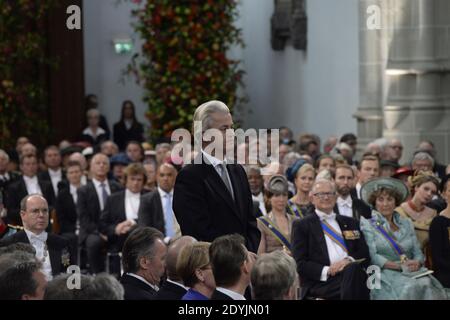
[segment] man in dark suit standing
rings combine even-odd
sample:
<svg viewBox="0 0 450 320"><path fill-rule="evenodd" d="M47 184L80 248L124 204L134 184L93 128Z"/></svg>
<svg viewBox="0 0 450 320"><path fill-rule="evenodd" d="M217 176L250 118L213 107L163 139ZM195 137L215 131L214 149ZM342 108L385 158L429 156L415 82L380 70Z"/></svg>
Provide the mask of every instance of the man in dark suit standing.
<svg viewBox="0 0 450 320"><path fill-rule="evenodd" d="M91 165L91 172L94 179L78 189L77 211L80 221L80 232L79 237L80 245L86 245L87 257L90 268L90 272L94 274L104 271L105 256L102 251L106 244L107 236L99 232L99 221L101 213L105 206L107 199L110 194L121 190L121 186L117 183L106 178L109 171L109 159L105 155L98 153L92 158Z"/></svg>
<svg viewBox="0 0 450 320"><path fill-rule="evenodd" d="M34 248L36 252L36 258L42 262L43 268L42 269L48 280L62 272L72 263L75 263L70 257L68 250L68 242L63 238L45 231L49 222L49 208L45 198L38 194L32 194L24 197L21 203L21 210L20 214L23 222L24 230L18 232L4 239L0 242L0 246L6 246L18 242L31 244Z"/></svg>
<svg viewBox="0 0 450 320"><path fill-rule="evenodd" d="M76 208L78 197L77 191L81 186L81 178L83 174L81 166L79 162L70 161L67 165L67 181L61 181L58 185L59 192L58 193L55 204L56 213L60 229L60 235L64 238L68 240L70 244L71 254L75 259L77 261L79 225L79 221Z"/></svg>
<svg viewBox="0 0 450 320"><path fill-rule="evenodd" d="M182 236L174 241L170 244L168 249L166 263L167 278L154 298L154 300L179 300L187 293L188 288L184 286L182 281L180 277L176 271L176 267L178 256L182 249L188 245L195 243L196 241L193 237L187 236Z"/></svg>
<svg viewBox="0 0 450 320"><path fill-rule="evenodd" d="M351 194L351 190L353 186L353 183L355 178L353 169L348 165L340 165L336 167L335 175L335 179L337 195L338 197L334 208L334 212L339 215L343 215L349 217L359 220L361 216L367 219L371 219L371 208L363 201Z"/></svg>
<svg viewBox="0 0 450 320"><path fill-rule="evenodd" d="M194 122L201 122L202 130L200 134L196 134L196 139L202 142L203 149L193 163L185 166L177 176L174 193L173 208L183 235L190 235L200 241L211 242L219 236L236 233L242 235L246 241L246 246L250 251L257 252L261 234L257 228L256 219L254 215L252 197L246 174L242 166L237 164L227 164L227 160L223 156L226 152L216 152L214 156L205 151L209 143L202 138L204 132L209 129L218 129L224 137L222 146L226 145L225 133L227 129L232 129L233 121L228 107L220 101L210 101L198 107L194 115Z"/></svg>
<svg viewBox="0 0 450 320"><path fill-rule="evenodd" d="M142 204L139 210L138 220L140 226L146 226L153 227L163 232L166 238L166 242L172 238L181 236L180 227L174 214L172 207L174 188L177 172L177 171L173 165L169 163L162 163L157 171L157 182L158 186L156 190L150 193L143 195L141 199Z"/></svg>
<svg viewBox="0 0 450 320"><path fill-rule="evenodd" d="M139 227L131 232L124 244L122 252L122 258L124 273L121 278L120 281L124 288L125 293L124 300L152 300L155 296L159 289L159 284L165 272L165 261L167 253L167 247L163 241L164 235L159 231L150 227Z"/></svg>
<svg viewBox="0 0 450 320"><path fill-rule="evenodd" d="M52 185L55 197L57 196L58 190L58 186L59 182L66 179L65 173L63 171L61 167L61 163L62 161L60 153L59 148L53 145L47 147L44 151L44 162L47 167L47 170L38 173L38 179L43 180L50 182Z"/></svg>
<svg viewBox="0 0 450 320"><path fill-rule="evenodd" d="M301 298L309 296L325 299L358 300L363 299L369 299L369 290L366 283L367 277L363 267L370 264L369 251L357 220L341 215L336 215L333 211L336 200L335 187L333 182L321 179L315 182L310 194L316 209L315 213L295 222L292 228L292 252L297 264L297 270L300 276L302 285Z"/></svg>
<svg viewBox="0 0 450 320"><path fill-rule="evenodd" d="M7 189L6 196L5 206L7 209L7 219L9 224L22 225L20 211L20 202L26 195L33 194L41 194L46 200L51 211L53 207L55 198L51 183L46 181L41 180L37 177L38 163L36 156L31 154L20 157L20 168L23 176L9 185Z"/></svg>

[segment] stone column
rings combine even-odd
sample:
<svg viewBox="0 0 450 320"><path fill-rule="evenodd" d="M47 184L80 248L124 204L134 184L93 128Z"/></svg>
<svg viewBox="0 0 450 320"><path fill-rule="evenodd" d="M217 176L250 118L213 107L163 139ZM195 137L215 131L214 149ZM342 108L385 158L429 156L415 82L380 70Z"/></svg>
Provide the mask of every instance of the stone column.
<svg viewBox="0 0 450 320"><path fill-rule="evenodd" d="M358 122L358 131L361 147L371 140L384 136L388 138L395 137L400 139L405 145L403 162L408 161L418 142L424 139L433 140L438 151L438 159L447 164L450 160L450 0L360 0L359 4L360 19L360 105L355 116ZM371 31L367 26L367 8L372 5L379 6L381 15L381 29Z"/></svg>
<svg viewBox="0 0 450 320"><path fill-rule="evenodd" d="M449 102L450 92L450 47L449 43L450 11L450 2L446 0L394 0L395 8L394 37L389 49L389 58L386 72L388 77L389 89L384 112L384 137L398 137L405 146L404 155L411 155L418 143L422 140L427 139L434 142L438 153L438 159L447 164L450 160L450 106ZM404 157L403 161L411 160Z"/></svg>
<svg viewBox="0 0 450 320"><path fill-rule="evenodd" d="M358 109L354 116L357 120L357 127L358 143L360 151L364 148L367 143L382 136L383 130L383 112L385 85L385 68L387 59L389 30L387 27L389 21L386 13L389 12L388 7L388 1L384 0L358 0L360 20L359 21L360 77L360 99ZM381 19L381 29L368 29L367 20L370 16L367 11L371 6L375 6L380 9Z"/></svg>

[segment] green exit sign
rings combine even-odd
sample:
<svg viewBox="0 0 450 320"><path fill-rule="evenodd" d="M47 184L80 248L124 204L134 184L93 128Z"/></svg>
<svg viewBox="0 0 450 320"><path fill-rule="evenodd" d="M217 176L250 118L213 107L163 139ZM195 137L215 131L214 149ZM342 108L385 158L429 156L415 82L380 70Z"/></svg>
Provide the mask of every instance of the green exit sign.
<svg viewBox="0 0 450 320"><path fill-rule="evenodd" d="M116 53L119 54L126 54L131 53L133 49L133 45L131 40L127 39L121 40L122 39L117 39L115 40L114 41L114 48Z"/></svg>

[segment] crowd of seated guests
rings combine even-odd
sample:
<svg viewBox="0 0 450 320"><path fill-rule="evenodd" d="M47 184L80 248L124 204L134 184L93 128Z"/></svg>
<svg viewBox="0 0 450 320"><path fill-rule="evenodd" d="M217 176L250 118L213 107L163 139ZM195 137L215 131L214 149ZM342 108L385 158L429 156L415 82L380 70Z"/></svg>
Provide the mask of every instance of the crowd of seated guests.
<svg viewBox="0 0 450 320"><path fill-rule="evenodd" d="M257 252L249 252L238 235L221 236L209 243L183 235L172 207L176 178L181 167L170 159L171 143L161 143L152 148L144 142L142 124L137 122L133 102L123 102L120 122L114 125L112 141L105 118L99 113L95 97L90 97L86 126L80 143L61 143L61 147L52 145L42 149L42 156L27 137L20 137L13 151L0 150L0 247L0 299L114 299L147 300L340 299L448 299L450 285L449 182L450 168L436 162L436 151L430 141L422 141L408 163L401 163L403 146L398 139L378 139L367 147L362 157L356 157L357 137L352 134L329 138L324 145L325 154L321 154L321 140L314 134L301 134L297 144L290 128L280 129L280 157L270 174L262 175L260 166L245 166L261 239ZM63 274L69 264L79 265L83 271L82 282L89 290L79 295L66 291L63 284L68 278ZM380 287L369 289L366 284L368 266L377 266L381 273Z"/></svg>

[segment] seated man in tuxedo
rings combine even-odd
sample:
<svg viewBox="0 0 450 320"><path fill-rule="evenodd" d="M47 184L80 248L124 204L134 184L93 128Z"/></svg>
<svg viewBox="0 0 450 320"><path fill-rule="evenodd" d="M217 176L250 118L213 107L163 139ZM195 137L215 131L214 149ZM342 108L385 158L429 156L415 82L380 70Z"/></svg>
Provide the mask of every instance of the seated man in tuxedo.
<svg viewBox="0 0 450 320"><path fill-rule="evenodd" d="M253 266L256 259L256 254L248 251L245 246L245 240L241 235L234 234L232 235L227 235L216 238L212 243L209 249L210 260L216 284L216 288L211 298L213 300L246 300L244 296L246 290L250 283L250 277Z"/></svg>
<svg viewBox="0 0 450 320"><path fill-rule="evenodd" d="M93 179L83 186L78 189L77 211L80 221L80 232L79 237L80 245L86 245L87 257L90 272L94 274L99 273L105 270L105 257L104 250L106 246L107 237L99 231L99 221L102 210L105 208L106 202L110 194L121 190L121 186L115 182L107 179L107 175L109 171L109 159L105 155L98 153L91 159L91 172Z"/></svg>
<svg viewBox="0 0 450 320"><path fill-rule="evenodd" d="M166 243L172 238L176 237L181 235L180 227L178 223L172 208L175 181L177 176L177 171L173 165L169 163L162 163L157 171L157 190L142 196L142 204L139 211L138 217L139 225L153 227L164 233L166 238Z"/></svg>
<svg viewBox="0 0 450 320"><path fill-rule="evenodd" d="M62 237L49 233L45 231L49 223L49 208L46 200L42 195L36 194L32 194L24 197L21 202L21 210L20 214L23 222L24 230L18 232L0 241L0 246L5 246L19 242L31 244L36 251L36 258L43 263L43 271L48 280L62 272L71 264L71 261L68 249L68 241Z"/></svg>
<svg viewBox="0 0 450 320"><path fill-rule="evenodd" d="M167 277L154 299L155 300L180 300L187 292L188 288L184 286L181 277L177 274L176 267L177 262L179 254L183 248L187 246L196 242L195 238L188 236L182 236L182 237L175 239L169 246L167 254L166 265Z"/></svg>
<svg viewBox="0 0 450 320"><path fill-rule="evenodd" d="M297 264L297 270L300 276L302 285L301 299L311 295L316 298L349 300L358 299L369 299L369 290L366 285L367 275L362 267L370 265L369 251L357 220L341 215L337 215L333 211L336 200L335 184L329 180L319 179L314 184L310 194L313 203L316 209L315 213L295 222L292 228L292 252Z"/></svg>
<svg viewBox="0 0 450 320"><path fill-rule="evenodd" d="M47 167L47 170L38 173L38 179L46 181L51 182L53 189L55 198L57 196L58 190L58 185L60 181L65 180L65 174L62 169L61 166L62 161L60 153L59 148L53 145L47 147L44 151L44 162Z"/></svg>
<svg viewBox="0 0 450 320"><path fill-rule="evenodd" d="M107 236L108 242L108 250L115 252L121 252L123 244L131 229L137 225L138 215L139 209L141 205L141 196L146 180L146 172L142 165L138 163L133 163L128 165L124 172L124 178L126 189L112 194L108 198L104 209L101 215L99 223L99 231L103 234Z"/></svg>
<svg viewBox="0 0 450 320"><path fill-rule="evenodd" d="M129 235L124 244L122 252L122 260L124 272L120 280L125 290L124 300L152 300L158 291L160 282L165 272L165 263L167 252L167 248L163 240L164 236L159 230L149 227L138 227Z"/></svg>
<svg viewBox="0 0 450 320"><path fill-rule="evenodd" d="M83 174L81 166L78 162L70 161L67 165L67 181L61 181L58 185L59 189L55 204L56 213L60 228L60 235L64 238L68 240L70 244L71 256L73 256L76 261L78 261L77 253L78 245L79 221L76 209L76 205L78 200L78 196L77 192L81 185L81 178Z"/></svg>
<svg viewBox="0 0 450 320"><path fill-rule="evenodd" d="M335 180L337 195L338 196L336 204L334 208L334 212L339 215L343 215L349 217L359 220L361 216L367 219L371 219L371 208L363 201L357 198L351 194L351 190L353 187L354 180L355 178L353 169L348 165L344 164L336 167L335 173Z"/></svg>
<svg viewBox="0 0 450 320"><path fill-rule="evenodd" d="M25 155L20 158L20 168L23 176L9 185L7 189L6 196L5 206L7 209L7 219L9 224L22 225L20 217L20 205L21 201L26 195L33 194L41 194L46 200L49 206L50 210L52 210L54 203L54 193L50 182L39 179L37 175L38 169L38 161L35 155L29 154L30 155Z"/></svg>
<svg viewBox="0 0 450 320"><path fill-rule="evenodd" d="M190 235L200 241L212 242L216 238L223 235L237 233L244 237L247 249L253 252L257 252L261 235L256 222L256 218L253 211L253 203L250 189L245 171L240 164L229 164L226 155L227 136L226 131L233 128L233 120L229 108L222 102L214 100L200 105L196 110L193 117L194 123L202 123L201 132L195 132L195 139L200 142L203 148L192 164L186 164L177 176L174 192L173 208L183 235ZM222 135L223 145L217 148L208 148L212 142L203 139L204 132L210 129L217 129Z"/></svg>

